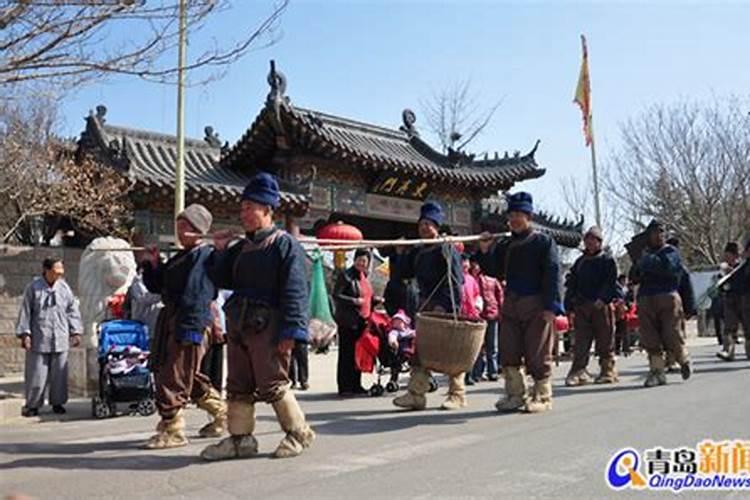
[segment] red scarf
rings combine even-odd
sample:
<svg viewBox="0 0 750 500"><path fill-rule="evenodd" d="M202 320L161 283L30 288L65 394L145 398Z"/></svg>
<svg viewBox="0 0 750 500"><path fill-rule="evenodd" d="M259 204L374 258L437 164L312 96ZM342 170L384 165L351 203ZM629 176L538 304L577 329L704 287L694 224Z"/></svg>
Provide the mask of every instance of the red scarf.
<svg viewBox="0 0 750 500"><path fill-rule="evenodd" d="M365 273L360 273L360 278L359 282L360 290L360 298L362 298L364 302L360 307L360 313L361 317L365 319L369 319L371 312L373 292L371 285Z"/></svg>

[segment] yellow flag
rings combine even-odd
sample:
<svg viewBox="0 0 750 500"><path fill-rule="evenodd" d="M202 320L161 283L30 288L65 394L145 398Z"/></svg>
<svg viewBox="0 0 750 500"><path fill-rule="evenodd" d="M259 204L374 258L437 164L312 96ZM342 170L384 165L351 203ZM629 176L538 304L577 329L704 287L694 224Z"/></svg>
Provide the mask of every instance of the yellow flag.
<svg viewBox="0 0 750 500"><path fill-rule="evenodd" d="M588 62L588 54L585 36L581 34L583 56L577 85L573 102L578 104L582 112L584 138L586 146L590 146L593 140L591 105L591 93Z"/></svg>

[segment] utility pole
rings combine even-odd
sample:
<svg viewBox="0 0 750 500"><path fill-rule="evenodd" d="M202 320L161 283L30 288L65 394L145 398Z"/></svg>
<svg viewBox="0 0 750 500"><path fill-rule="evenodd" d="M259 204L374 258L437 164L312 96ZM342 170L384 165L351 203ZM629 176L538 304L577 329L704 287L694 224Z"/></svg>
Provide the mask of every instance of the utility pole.
<svg viewBox="0 0 750 500"><path fill-rule="evenodd" d="M177 103L177 149L175 169L175 244L179 246L179 240L177 234L176 219L177 215L185 209L185 168L184 159L185 155L184 148L185 144L184 129L184 109L185 105L184 86L184 78L186 62L186 0L179 0L179 35L178 58Z"/></svg>

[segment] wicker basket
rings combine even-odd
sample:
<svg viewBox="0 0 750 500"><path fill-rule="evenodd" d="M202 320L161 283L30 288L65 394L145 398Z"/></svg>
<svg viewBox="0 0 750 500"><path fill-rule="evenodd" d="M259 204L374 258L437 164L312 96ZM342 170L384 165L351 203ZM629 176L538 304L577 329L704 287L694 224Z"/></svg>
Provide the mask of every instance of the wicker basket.
<svg viewBox="0 0 750 500"><path fill-rule="evenodd" d="M439 313L418 313L416 323L416 349L420 364L428 369L450 375L457 375L472 368L477 358L484 340L486 325L485 321L468 319L459 316L457 321L451 314Z"/></svg>

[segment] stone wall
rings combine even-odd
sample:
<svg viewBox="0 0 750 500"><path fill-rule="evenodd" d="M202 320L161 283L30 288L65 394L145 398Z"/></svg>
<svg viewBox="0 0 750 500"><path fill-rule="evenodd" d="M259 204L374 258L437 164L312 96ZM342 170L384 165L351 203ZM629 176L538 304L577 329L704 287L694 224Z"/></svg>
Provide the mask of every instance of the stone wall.
<svg viewBox="0 0 750 500"><path fill-rule="evenodd" d="M0 245L0 376L23 371L24 354L15 335L15 325L23 291L32 278L40 274L42 269L42 261L49 257L61 257L64 261L66 272L65 276L66 280L75 292L77 285L78 267L82 250L69 248L33 247L23 247Z"/></svg>

